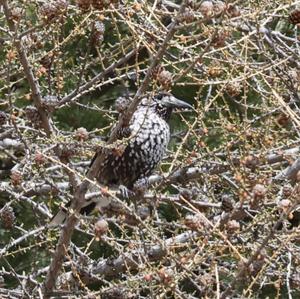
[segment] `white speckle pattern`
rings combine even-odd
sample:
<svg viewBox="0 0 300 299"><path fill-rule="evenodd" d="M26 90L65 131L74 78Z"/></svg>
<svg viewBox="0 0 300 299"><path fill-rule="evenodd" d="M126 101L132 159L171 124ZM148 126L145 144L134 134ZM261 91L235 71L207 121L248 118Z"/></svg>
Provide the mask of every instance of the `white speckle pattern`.
<svg viewBox="0 0 300 299"><path fill-rule="evenodd" d="M112 153L108 154L99 172L98 181L104 184L113 184L124 185L131 188L135 182L139 179L150 175L154 169L162 159L164 155L168 145L170 137L170 131L169 126L165 119L158 114L153 104L149 106L140 106L134 114L129 127L131 134L130 140L121 157L115 157Z"/></svg>

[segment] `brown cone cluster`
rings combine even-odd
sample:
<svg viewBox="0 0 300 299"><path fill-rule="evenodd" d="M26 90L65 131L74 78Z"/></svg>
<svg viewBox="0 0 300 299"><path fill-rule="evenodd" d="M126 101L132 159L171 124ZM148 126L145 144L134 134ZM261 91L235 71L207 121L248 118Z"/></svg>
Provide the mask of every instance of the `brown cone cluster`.
<svg viewBox="0 0 300 299"><path fill-rule="evenodd" d="M9 229L11 229L13 226L15 219L15 215L12 207L8 206L6 206L1 210L0 217L1 221L4 228Z"/></svg>
<svg viewBox="0 0 300 299"><path fill-rule="evenodd" d="M47 23L48 23L58 18L63 15L66 11L68 6L68 2L65 0L55 0L57 1L46 2L41 6L40 11L41 14L44 18L46 22Z"/></svg>
<svg viewBox="0 0 300 299"><path fill-rule="evenodd" d="M0 111L0 126L4 125L7 119L6 113L2 111Z"/></svg>
<svg viewBox="0 0 300 299"><path fill-rule="evenodd" d="M290 13L289 18L290 23L292 23L294 25L300 24L300 9L296 9Z"/></svg>
<svg viewBox="0 0 300 299"><path fill-rule="evenodd" d="M77 4L80 9L84 11L88 10L92 8L93 9L102 10L106 8L111 4L115 6L117 6L119 2L118 0L77 0Z"/></svg>

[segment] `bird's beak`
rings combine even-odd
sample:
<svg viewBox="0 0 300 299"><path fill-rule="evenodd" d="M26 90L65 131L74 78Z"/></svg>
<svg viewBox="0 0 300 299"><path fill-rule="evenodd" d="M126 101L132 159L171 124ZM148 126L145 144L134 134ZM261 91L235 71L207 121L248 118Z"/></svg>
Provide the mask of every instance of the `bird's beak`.
<svg viewBox="0 0 300 299"><path fill-rule="evenodd" d="M189 109L194 110L193 106L192 106L186 102L180 100L173 96L168 96L170 97L165 97L162 99L162 103L167 107L181 109Z"/></svg>

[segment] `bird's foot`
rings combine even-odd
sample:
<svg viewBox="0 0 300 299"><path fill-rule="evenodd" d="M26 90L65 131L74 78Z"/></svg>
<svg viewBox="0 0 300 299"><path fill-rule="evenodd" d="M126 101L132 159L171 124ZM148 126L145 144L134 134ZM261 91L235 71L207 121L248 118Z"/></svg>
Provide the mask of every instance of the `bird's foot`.
<svg viewBox="0 0 300 299"><path fill-rule="evenodd" d="M124 199L128 199L134 196L135 194L134 192L129 189L125 186L124 185L120 185L119 188L120 193L122 198Z"/></svg>
<svg viewBox="0 0 300 299"><path fill-rule="evenodd" d="M137 180L134 185L133 188L134 193L136 194L143 195L147 190L149 186L149 179L147 178L142 178L138 180Z"/></svg>

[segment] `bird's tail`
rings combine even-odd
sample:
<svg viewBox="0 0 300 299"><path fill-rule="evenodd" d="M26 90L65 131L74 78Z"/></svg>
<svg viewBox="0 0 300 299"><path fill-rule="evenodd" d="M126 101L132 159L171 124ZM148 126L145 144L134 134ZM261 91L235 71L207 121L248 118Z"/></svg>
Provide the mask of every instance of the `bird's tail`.
<svg viewBox="0 0 300 299"><path fill-rule="evenodd" d="M84 215L88 215L92 213L92 212L96 207L99 208L105 207L109 205L111 201L111 199L106 197L96 197L98 198L94 198L91 200L86 200L84 204L80 211L80 214ZM71 201L69 201L66 205L60 208L60 209L50 221L49 226L55 226L64 224L68 216L70 209L69 209L71 205Z"/></svg>
<svg viewBox="0 0 300 299"><path fill-rule="evenodd" d="M62 207L64 208L60 208L60 209L56 214L50 221L49 226L55 226L59 225L64 224L65 221L67 217L68 213L66 209L66 208Z"/></svg>

